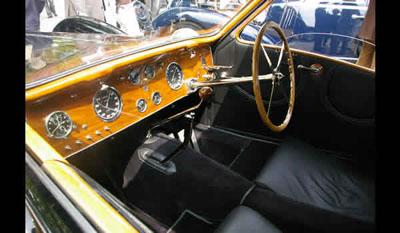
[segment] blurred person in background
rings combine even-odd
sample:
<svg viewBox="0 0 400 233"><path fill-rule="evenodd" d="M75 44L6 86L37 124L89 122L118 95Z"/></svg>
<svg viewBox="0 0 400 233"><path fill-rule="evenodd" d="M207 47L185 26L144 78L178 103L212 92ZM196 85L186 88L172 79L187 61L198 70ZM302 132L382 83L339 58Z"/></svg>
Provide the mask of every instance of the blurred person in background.
<svg viewBox="0 0 400 233"><path fill-rule="evenodd" d="M65 16L69 17L77 15L86 16L92 17L106 22L114 26L118 26L122 30L131 36L144 36L140 29L134 6L132 0L65 0Z"/></svg>
<svg viewBox="0 0 400 233"><path fill-rule="evenodd" d="M45 0L25 0L25 31L39 31L40 27L40 14L44 8L45 4Z"/></svg>
<svg viewBox="0 0 400 233"><path fill-rule="evenodd" d="M364 20L359 33L359 37L364 40L363 45L362 43L362 48L357 64L366 67L373 69L375 69L375 29L376 25L375 10L375 0L370 0L368 8Z"/></svg>
<svg viewBox="0 0 400 233"><path fill-rule="evenodd" d="M57 12L56 14L55 6L53 0L46 0L45 2L45 6L46 12L48 16L48 18L57 17Z"/></svg>
<svg viewBox="0 0 400 233"><path fill-rule="evenodd" d="M141 32L139 24L136 13L136 9L133 4L133 0L116 0L118 1L117 5L116 14L116 20L120 27L120 29L127 33L128 35L135 36L143 36L143 32Z"/></svg>
<svg viewBox="0 0 400 233"><path fill-rule="evenodd" d="M89 16L103 21L105 20L104 15L103 1L99 0L64 0L65 8L65 17L69 17L78 15L81 16Z"/></svg>

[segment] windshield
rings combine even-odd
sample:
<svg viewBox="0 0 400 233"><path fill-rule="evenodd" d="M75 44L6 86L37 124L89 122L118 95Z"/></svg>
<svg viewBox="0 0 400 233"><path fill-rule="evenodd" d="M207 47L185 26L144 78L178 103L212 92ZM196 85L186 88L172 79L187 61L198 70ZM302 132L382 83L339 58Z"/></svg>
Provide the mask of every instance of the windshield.
<svg viewBox="0 0 400 233"><path fill-rule="evenodd" d="M260 28L266 21L273 21L278 24L286 35L290 48L311 52L355 63L358 60L363 42L374 46L374 43L364 40L358 36L368 8L369 0L328 0L324 1L314 0L276 0L264 11L259 14L253 21L253 24L249 24L243 31L240 36L241 39L254 42ZM280 37L272 31L267 30L264 35L263 39L263 43L267 44L278 45L281 43Z"/></svg>
<svg viewBox="0 0 400 233"><path fill-rule="evenodd" d="M241 10L248 1L244 0L145 0L141 1L121 0L85 1L69 0L64 2L60 1L47 1L41 6L26 0L26 15L25 64L26 84L27 88L35 86L63 76L67 74L109 59L115 58L116 55L125 55L164 44L180 41L191 38L211 35L218 32L225 24Z"/></svg>

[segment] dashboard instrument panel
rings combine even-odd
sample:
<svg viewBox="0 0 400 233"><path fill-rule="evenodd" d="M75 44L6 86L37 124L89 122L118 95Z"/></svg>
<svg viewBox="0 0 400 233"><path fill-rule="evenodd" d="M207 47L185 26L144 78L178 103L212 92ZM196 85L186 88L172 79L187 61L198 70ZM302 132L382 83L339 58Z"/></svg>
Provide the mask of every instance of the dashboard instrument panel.
<svg viewBox="0 0 400 233"><path fill-rule="evenodd" d="M78 82L52 93L26 102L26 122L63 156L67 157L103 140L180 99L188 95L189 91L185 84L186 79L195 78L202 80L204 75L209 73L203 65L212 65L211 49L207 46L190 49L186 48L152 57L133 63L117 67L108 72L99 72L97 78ZM206 60L206 64L202 64L202 60Z"/></svg>

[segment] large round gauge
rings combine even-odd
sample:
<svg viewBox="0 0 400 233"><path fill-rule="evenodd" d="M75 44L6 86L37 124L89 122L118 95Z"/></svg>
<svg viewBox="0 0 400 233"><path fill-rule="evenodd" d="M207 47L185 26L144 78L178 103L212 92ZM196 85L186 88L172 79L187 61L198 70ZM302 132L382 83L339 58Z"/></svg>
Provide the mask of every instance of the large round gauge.
<svg viewBox="0 0 400 233"><path fill-rule="evenodd" d="M109 122L113 121L118 118L122 110L122 102L121 97L117 90L113 88L106 85L103 85L101 89L97 91L93 98L93 104L94 110L96 114L102 121Z"/></svg>
<svg viewBox="0 0 400 233"><path fill-rule="evenodd" d="M45 127L47 132L47 136L51 138L64 139L69 135L72 130L73 126L73 122L68 114L62 111L57 111L48 115L45 120Z"/></svg>
<svg viewBox="0 0 400 233"><path fill-rule="evenodd" d="M177 90L182 86L183 82L183 74L182 69L178 63L177 63L174 62L169 64L166 70L166 75L167 81L169 85L173 90Z"/></svg>

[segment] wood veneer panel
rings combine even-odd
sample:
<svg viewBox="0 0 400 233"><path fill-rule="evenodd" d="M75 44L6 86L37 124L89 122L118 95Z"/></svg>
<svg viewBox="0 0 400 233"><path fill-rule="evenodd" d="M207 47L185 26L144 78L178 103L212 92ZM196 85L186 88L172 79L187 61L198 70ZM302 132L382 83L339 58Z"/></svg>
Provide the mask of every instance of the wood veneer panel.
<svg viewBox="0 0 400 233"><path fill-rule="evenodd" d="M88 81L83 81L58 91L27 102L26 105L26 120L30 126L61 154L65 157L84 149L96 143L137 122L155 112L186 96L188 92L185 83L179 90L172 90L168 85L165 75L167 66L172 62L176 62L181 65L185 80L189 78L201 78L201 76L207 72L202 67L201 57L205 57L207 65L212 65L211 49L207 46L191 49L182 49L169 53L160 55L138 62L118 68L109 73L99 72L99 77ZM105 84L116 89L121 95L123 106L121 115L115 120L111 122L103 122L95 114L92 104L95 93L101 88L102 84ZM66 139L57 139L46 137L45 120L48 115L55 111L63 111L69 114L76 127L72 131ZM155 66L156 73L153 79L147 79L141 74L141 85L138 86L132 85L128 79L129 72L133 69L147 65L148 64ZM148 106L146 111L142 113L137 110L136 105L136 101L143 97L147 102ZM159 105L155 105L151 100L151 95L156 91L161 92L162 100ZM77 140L82 141L81 146L76 143ZM65 149L66 145L71 146L70 150ZM102 135L97 135L95 131L100 131ZM92 140L86 138L87 134L91 136ZM106 126L111 129L108 131L104 130ZM83 129L83 124L87 125L87 129Z"/></svg>

